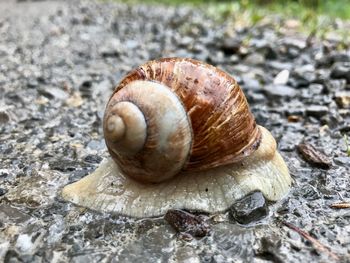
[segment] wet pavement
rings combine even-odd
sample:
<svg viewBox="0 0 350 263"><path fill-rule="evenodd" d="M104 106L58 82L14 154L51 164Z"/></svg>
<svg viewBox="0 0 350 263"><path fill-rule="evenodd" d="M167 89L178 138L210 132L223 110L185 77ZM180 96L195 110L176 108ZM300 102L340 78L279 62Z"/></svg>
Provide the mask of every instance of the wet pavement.
<svg viewBox="0 0 350 263"><path fill-rule="evenodd" d="M335 34L329 34L322 41L299 33L291 22L275 18L264 19L252 27L236 26L232 18L220 23L206 16L201 10L188 8L133 6L86 1L0 1L0 254L0 261L11 262L261 262L350 262L350 208L332 209L331 204L350 201L350 159L348 155L350 140L350 52L349 43ZM96 168L103 158L108 156L102 135L102 115L109 95L122 76L134 67L151 59L170 56L192 57L220 67L237 79L246 95L258 124L264 125L275 136L280 152L287 162L294 181L293 189L284 200L266 207L261 199L255 202L265 210L256 217L258 221L250 222L250 218L232 216L232 210L206 218L205 226L210 228L205 237L191 237L176 232L164 218L136 219L95 212L68 203L59 196L62 187L85 176ZM297 150L300 143L313 145L312 155L328 157L332 165L318 166ZM339 24L346 29L350 24Z"/></svg>

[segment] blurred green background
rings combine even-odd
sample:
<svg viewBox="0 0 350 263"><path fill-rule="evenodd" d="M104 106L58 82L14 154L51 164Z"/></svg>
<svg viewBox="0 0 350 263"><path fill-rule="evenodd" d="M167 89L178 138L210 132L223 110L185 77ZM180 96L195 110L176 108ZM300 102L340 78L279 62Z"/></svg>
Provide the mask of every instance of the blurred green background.
<svg viewBox="0 0 350 263"><path fill-rule="evenodd" d="M212 6L215 5L222 9L227 8L229 10L233 8L239 8L251 10L255 10L257 12L264 12L285 14L299 18L312 15L324 15L333 18L350 19L350 0L236 0L238 1L230 0L125 0L122 2L135 3L146 3L172 5L194 5L199 6L208 5Z"/></svg>
<svg viewBox="0 0 350 263"><path fill-rule="evenodd" d="M323 39L328 39L335 35L347 46L350 39L350 0L235 0L142 0L110 0L131 4L161 5L184 6L191 6L202 11L220 22L233 22L240 25L249 27L264 22L269 18L278 17L282 23L275 27L281 27L284 21L290 22L289 25L293 25L295 30L301 32Z"/></svg>

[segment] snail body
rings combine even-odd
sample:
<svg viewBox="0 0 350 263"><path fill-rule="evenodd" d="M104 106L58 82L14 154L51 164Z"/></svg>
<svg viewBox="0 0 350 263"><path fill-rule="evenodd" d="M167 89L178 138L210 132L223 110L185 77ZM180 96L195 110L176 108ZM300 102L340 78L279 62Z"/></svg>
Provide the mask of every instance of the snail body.
<svg viewBox="0 0 350 263"><path fill-rule="evenodd" d="M276 144L271 134L264 128L257 125L242 91L236 81L226 73L210 65L190 59L168 58L148 62L132 71L121 81L114 91L106 107L103 126L106 144L112 158L102 163L95 172L79 181L65 187L62 194L64 198L80 205L99 210L119 213L132 216L143 217L161 215L168 209L181 208L214 212L225 210L236 200L255 190L261 190L268 200L277 200L286 194L291 184L291 179L284 161L276 150Z"/></svg>

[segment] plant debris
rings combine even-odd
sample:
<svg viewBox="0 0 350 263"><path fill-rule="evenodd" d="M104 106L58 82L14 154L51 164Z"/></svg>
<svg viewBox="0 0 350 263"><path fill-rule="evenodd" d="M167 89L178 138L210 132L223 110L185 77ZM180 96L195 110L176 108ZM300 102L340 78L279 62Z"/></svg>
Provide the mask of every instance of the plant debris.
<svg viewBox="0 0 350 263"><path fill-rule="evenodd" d="M188 234L194 237L198 237L200 238L205 236L209 234L210 230L210 226L207 221L208 218L202 215L194 215L188 212L181 210L173 209L175 210L168 210L164 217L165 220L179 233L184 234Z"/></svg>
<svg viewBox="0 0 350 263"><path fill-rule="evenodd" d="M310 144L304 143L302 143L297 146L298 151L307 162L311 164L320 168L327 169L331 168L332 163L329 157L317 150Z"/></svg>
<svg viewBox="0 0 350 263"><path fill-rule="evenodd" d="M297 227L296 226L284 221L282 221L283 225L295 231L300 235L309 241L310 241L314 248L319 251L328 254L329 257L335 260L339 261L340 259L340 257L331 251L331 249L327 247L314 238L306 232L302 230Z"/></svg>
<svg viewBox="0 0 350 263"><path fill-rule="evenodd" d="M337 203L334 203L329 206L332 208L337 209L341 209L350 208L350 202L341 202Z"/></svg>

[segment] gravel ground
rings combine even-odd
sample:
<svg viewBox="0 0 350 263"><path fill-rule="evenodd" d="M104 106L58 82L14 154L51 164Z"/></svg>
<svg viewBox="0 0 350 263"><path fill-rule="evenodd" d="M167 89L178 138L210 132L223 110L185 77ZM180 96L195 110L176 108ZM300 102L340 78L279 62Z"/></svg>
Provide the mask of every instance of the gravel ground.
<svg viewBox="0 0 350 263"><path fill-rule="evenodd" d="M296 21L284 22L277 18L266 19L253 27L233 27L232 20L220 24L208 18L197 10L186 8L168 8L124 5L101 2L53 1L26 2L0 1L0 236L0 261L11 262L273 262L350 262L350 209L334 209L329 206L335 203L350 201L350 161L344 135L350 136L350 50L338 35L332 34L322 42L299 34L294 27ZM114 86L127 71L151 58L181 56L196 58L218 66L236 77L247 96L256 119L273 133L295 181L293 188L285 200L269 206L269 216L249 224L239 224L226 213L215 215L210 222L211 231L206 237L189 239L177 234L163 218L136 220L115 215L103 214L78 207L61 200L60 189L66 184L77 180L94 170L107 154L102 136L101 121L105 104ZM301 142L313 145L333 161L330 169L314 168L298 154L296 147ZM304 236L298 234L288 223L304 231Z"/></svg>

